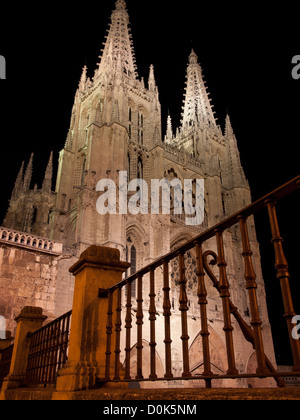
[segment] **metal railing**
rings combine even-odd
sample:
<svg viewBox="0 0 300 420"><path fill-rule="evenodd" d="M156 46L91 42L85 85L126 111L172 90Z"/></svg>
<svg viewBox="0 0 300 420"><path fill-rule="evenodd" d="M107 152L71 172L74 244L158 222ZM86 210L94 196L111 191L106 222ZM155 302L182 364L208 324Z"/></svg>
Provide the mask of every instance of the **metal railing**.
<svg viewBox="0 0 300 420"><path fill-rule="evenodd" d="M66 363L68 356L68 350L71 321L72 311L71 311L56 319L35 332L28 335L30 339L30 344L27 368L26 373L26 378L25 382L27 386L45 384L55 384L58 370Z"/></svg>
<svg viewBox="0 0 300 420"><path fill-rule="evenodd" d="M2 383L4 378L9 374L10 367L12 356L14 345L15 344L11 344L11 345L4 349L0 352L0 387Z"/></svg>
<svg viewBox="0 0 300 420"><path fill-rule="evenodd" d="M106 367L105 377L100 379L100 382L117 381L144 381L186 379L203 379L207 387L211 387L211 380L227 378L273 377L279 386L283 386L282 376L300 376L300 341L292 338L293 320L295 314L290 290L288 266L282 244L283 240L280 234L276 210L276 202L300 188L300 175L286 184L201 234L174 251L160 258L114 286L107 290L108 302L107 324ZM265 209L268 213L275 255L275 266L281 287L286 320L294 363L293 372L277 372L265 353L257 294L256 274L253 266L247 222L248 218ZM243 318L231 300L229 283L227 275L223 233L235 225L238 226L241 235L245 285L248 295L250 314L250 326ZM187 280L185 270L185 255L190 249L195 249L197 264L198 300L200 315L199 329L202 341L203 355L203 374L192 375L190 367L189 353ZM228 370L220 375L213 374L211 359L207 310L208 297L205 281L205 274L209 277L218 292L222 302L223 318ZM182 378L173 378L171 352L172 344L170 322L172 316L170 296L170 263L178 257L179 271L179 308L181 320L182 366ZM158 377L156 363L156 321L157 317L156 304L156 269L162 267L163 277L163 308L164 326L165 372L163 377ZM241 330L246 341L251 343L256 353L257 365L256 373L239 373L236 363L234 346L232 316L234 317ZM143 377L143 321L145 309L149 313L150 329L150 377ZM136 311L136 374L133 378L131 370L132 332L133 327L131 286L135 280L137 284ZM122 302L123 296L126 300L125 307L125 354L124 369L121 368L120 357L121 352ZM145 284L144 279L146 274L149 278L149 308L143 308L143 292ZM213 251L203 251L204 243L213 238L216 242L217 253ZM214 275L211 265L218 266L218 278ZM114 331L115 339L111 340Z"/></svg>

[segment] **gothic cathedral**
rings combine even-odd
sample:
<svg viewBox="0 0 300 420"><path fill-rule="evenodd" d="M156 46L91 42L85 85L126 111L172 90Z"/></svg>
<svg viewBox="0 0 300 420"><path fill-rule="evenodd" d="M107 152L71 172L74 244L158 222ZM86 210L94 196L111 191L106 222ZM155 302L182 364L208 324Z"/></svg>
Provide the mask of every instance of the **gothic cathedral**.
<svg viewBox="0 0 300 420"><path fill-rule="evenodd" d="M47 168L42 188L30 189L33 155L24 173L24 163L17 178L3 226L7 228L49 239L63 244L62 256L58 262L57 276L51 313L55 318L71 308L73 280L67 269L88 246L96 244L120 249L121 259L131 262L131 273L136 271L251 203L250 188L241 165L237 142L230 120L227 115L224 133L216 121L196 53L192 50L187 60L187 73L181 125L173 130L171 116L168 117L166 133L162 133L161 108L154 68L151 64L147 83L138 77L129 25L129 17L124 0L117 0L111 18L111 22L100 60L92 79L88 77L87 67L83 68L71 115L70 126L65 144L59 155L59 163L55 191L51 191L52 173L52 154ZM175 214L172 197L170 214L111 214L101 215L97 212L96 203L98 197L97 182L103 179L112 179L117 185L120 171L127 171L128 181L138 178L145 180L149 186L152 179L193 179L204 179L204 222L198 226L186 226L184 214ZM234 302L244 316L250 316L244 286L243 265L241 255L241 239L236 229L231 229L224 237L231 294ZM222 309L217 292L208 285L210 331L212 343L212 359L216 372L226 371L223 350ZM250 219L249 228L254 266L260 291L258 295L265 336L269 346L265 350L270 359L275 362L270 325L268 319L260 261L259 245L256 239L254 220ZM193 252L186 254L186 266L188 282L188 298L192 313L198 318L196 262ZM244 344L238 331L235 337L237 363L245 373L255 368L252 347ZM199 324L190 319L191 359L195 361L194 372L199 369L200 363L196 356L200 351ZM172 308L175 319L178 312L178 268L175 262L171 268L172 292ZM176 340L174 331L173 369L180 369L180 343L176 348ZM158 357L163 366L163 356L157 346ZM64 295L66 289L69 296Z"/></svg>

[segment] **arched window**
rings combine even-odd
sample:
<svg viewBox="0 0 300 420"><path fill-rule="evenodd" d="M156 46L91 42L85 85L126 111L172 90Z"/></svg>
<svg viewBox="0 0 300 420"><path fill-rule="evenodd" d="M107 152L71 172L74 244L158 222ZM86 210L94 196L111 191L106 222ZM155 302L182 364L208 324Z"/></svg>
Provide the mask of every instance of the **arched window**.
<svg viewBox="0 0 300 420"><path fill-rule="evenodd" d="M133 244L131 237L130 236L127 238L126 253L126 261L131 263L131 266L127 273L126 272L125 278L135 273L137 269L137 253L136 248ZM136 297L136 281L135 279L132 283L131 288L131 295L132 297ZM127 293L127 288L126 290L126 295Z"/></svg>
<svg viewBox="0 0 300 420"><path fill-rule="evenodd" d="M140 111L138 114L138 144L139 142L142 146L143 145L144 139L144 117L142 112Z"/></svg>
<svg viewBox="0 0 300 420"><path fill-rule="evenodd" d="M136 271L136 249L133 244L132 248L131 246L130 259L131 265L130 269L130 273L131 275L135 273ZM135 279L132 283L131 287L131 291L132 297L136 297L136 281Z"/></svg>
<svg viewBox="0 0 300 420"><path fill-rule="evenodd" d="M134 245L131 247L130 260L131 264L130 273L131 275L135 273L136 271L136 249Z"/></svg>
<svg viewBox="0 0 300 420"><path fill-rule="evenodd" d="M138 158L137 169L137 178L139 179L143 179L143 165L142 158L140 157Z"/></svg>

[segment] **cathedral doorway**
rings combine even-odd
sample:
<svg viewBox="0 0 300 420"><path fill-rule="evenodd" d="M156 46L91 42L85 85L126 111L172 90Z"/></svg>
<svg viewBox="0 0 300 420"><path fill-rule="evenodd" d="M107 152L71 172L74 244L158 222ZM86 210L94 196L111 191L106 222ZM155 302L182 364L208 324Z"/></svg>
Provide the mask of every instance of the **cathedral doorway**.
<svg viewBox="0 0 300 420"><path fill-rule="evenodd" d="M150 346L148 341L144 340L142 341L143 349L143 364L142 362L143 370L143 374L144 378L148 378L151 372L150 355ZM130 373L132 378L135 378L137 374L137 349L135 344L132 348L130 354L130 363L131 369ZM164 376L164 367L160 357L156 351L156 373L159 379ZM157 388L157 383L153 382L140 382L138 387L145 388Z"/></svg>
<svg viewBox="0 0 300 420"><path fill-rule="evenodd" d="M210 351L211 371L215 374L221 375L226 373L226 351L225 346L223 342L217 333L209 326L209 341ZM189 350L190 367L192 375L195 376L198 374L201 375L204 369L203 352L202 337L199 333L194 340ZM191 386L198 388L205 388L205 382L202 380L196 380L191 382ZM212 384L213 387L220 387L224 386L223 380L219 380L215 381L213 379Z"/></svg>

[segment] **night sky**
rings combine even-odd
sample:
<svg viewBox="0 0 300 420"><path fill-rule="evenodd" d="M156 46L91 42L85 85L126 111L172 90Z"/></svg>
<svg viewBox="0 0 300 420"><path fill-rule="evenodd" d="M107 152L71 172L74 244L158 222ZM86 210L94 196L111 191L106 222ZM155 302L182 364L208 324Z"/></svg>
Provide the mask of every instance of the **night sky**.
<svg viewBox="0 0 300 420"><path fill-rule="evenodd" d="M193 47L198 56L219 124L224 129L225 115L229 113L240 151L242 163L251 187L253 200L266 194L299 174L300 81L292 78L292 57L300 54L298 11L292 2L274 3L262 9L261 2L236 3L230 2L218 2L155 0L147 1L127 0L139 77L144 77L147 84L149 65L153 63L162 106L162 127L165 134L167 113L171 115L174 129L179 125L188 57ZM88 76L93 76L114 5L114 0L93 2L52 2L37 6L27 3L20 6L1 5L0 54L5 56L7 64L7 80L0 80L1 140L1 164L0 168L2 193L0 209L0 218L3 219L14 183L22 161L28 161L31 152L35 153L33 182L40 186L51 150L55 152L55 167L57 167L58 151L64 147L74 98L83 65L88 65ZM278 282L273 265L274 260L266 216L259 216L257 220L258 238L260 242L270 315L279 364L290 362L287 350L282 344L282 312ZM299 195L285 200L279 207L282 235L285 240L285 249L289 261L296 313L300 315L300 292L299 246L296 241L299 230Z"/></svg>

